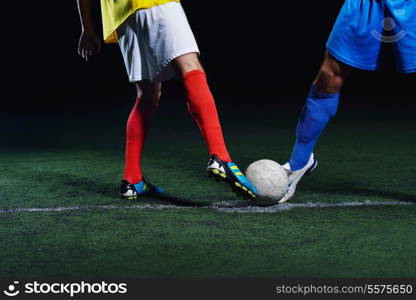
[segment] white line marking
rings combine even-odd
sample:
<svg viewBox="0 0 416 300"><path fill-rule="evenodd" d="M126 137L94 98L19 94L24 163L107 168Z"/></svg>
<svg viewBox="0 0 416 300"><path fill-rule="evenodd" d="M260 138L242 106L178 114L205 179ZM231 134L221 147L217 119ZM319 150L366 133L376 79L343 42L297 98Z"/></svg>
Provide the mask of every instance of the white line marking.
<svg viewBox="0 0 416 300"><path fill-rule="evenodd" d="M0 213L9 213L30 212L54 212L73 211L77 211L100 210L112 210L121 209L134 210L157 209L180 209L193 208L191 207L172 205L150 205L145 204L141 205L120 206L116 205L94 206L83 206L65 207L43 208L19 208L4 210L0 210Z"/></svg>
<svg viewBox="0 0 416 300"><path fill-rule="evenodd" d="M219 211L223 212L232 213L275 213L283 211L290 210L294 208L325 208L360 207L383 206L396 206L411 205L415 205L416 203L410 202L397 201L387 202L379 202L366 201L362 202L352 202L330 203L314 203L310 202L306 203L284 203L272 206L265 207L251 206L232 207L229 202L217 203L215 208Z"/></svg>
<svg viewBox="0 0 416 300"><path fill-rule="evenodd" d="M95 206L53 207L55 208L20 208L0 210L0 213L11 213L34 212L53 212L76 211L103 210L144 210L181 209L208 208L227 213L275 213L288 210L295 208L331 208L354 207L388 206L406 206L415 205L416 203L399 201L385 202L371 202L373 201L355 202L327 203L285 203L267 207L247 206L247 201L225 201L223 202L217 202L210 206L189 206L167 205L152 205L148 204L124 206L113 205Z"/></svg>

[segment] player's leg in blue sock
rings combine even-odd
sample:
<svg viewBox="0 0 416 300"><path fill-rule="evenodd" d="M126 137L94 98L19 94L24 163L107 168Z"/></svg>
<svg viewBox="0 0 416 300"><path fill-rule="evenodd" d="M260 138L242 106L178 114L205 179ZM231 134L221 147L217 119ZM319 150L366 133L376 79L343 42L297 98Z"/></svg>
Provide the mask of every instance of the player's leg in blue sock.
<svg viewBox="0 0 416 300"><path fill-rule="evenodd" d="M296 131L296 142L291 155L290 164L291 171L295 171L304 168L307 164L313 151L315 144L329 121L335 114L337 110L339 99L339 92L345 79L350 72L351 68L339 62L327 53L323 64L317 77L313 83L299 120Z"/></svg>
<svg viewBox="0 0 416 300"><path fill-rule="evenodd" d="M290 163L291 170L294 171L301 169L306 165L313 151L313 149L318 139L328 122L335 114L337 110L339 98L339 93L333 94L325 94L317 92L315 85L312 86L298 122L296 133L296 142L292 152Z"/></svg>

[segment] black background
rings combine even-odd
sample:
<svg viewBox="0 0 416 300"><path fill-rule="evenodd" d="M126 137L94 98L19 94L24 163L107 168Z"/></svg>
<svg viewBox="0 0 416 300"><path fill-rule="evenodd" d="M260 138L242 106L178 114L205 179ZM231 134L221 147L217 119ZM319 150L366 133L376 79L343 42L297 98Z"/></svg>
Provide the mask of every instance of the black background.
<svg viewBox="0 0 416 300"><path fill-rule="evenodd" d="M343 1L230 1L209 1L183 0L183 5L200 47L203 63L207 71L212 89L219 103L223 101L233 105L249 101L253 105L275 103L299 108L322 61L325 50L325 43ZM3 10L4 18L2 52L4 75L3 111L27 111L33 114L66 110L99 110L103 107L130 105L135 93L134 85L128 83L118 44L105 45L100 56L88 63L83 62L76 52L80 27L75 0L47 1L16 1L8 5L14 5ZM415 75L401 75L394 72L393 58L384 70L376 72L356 71L344 88L343 106L346 110L350 107L391 108L404 111L414 107L414 89L416 81ZM183 95L180 81L176 80L165 84L164 97L169 94L171 98ZM99 0L96 4L96 23L100 33Z"/></svg>

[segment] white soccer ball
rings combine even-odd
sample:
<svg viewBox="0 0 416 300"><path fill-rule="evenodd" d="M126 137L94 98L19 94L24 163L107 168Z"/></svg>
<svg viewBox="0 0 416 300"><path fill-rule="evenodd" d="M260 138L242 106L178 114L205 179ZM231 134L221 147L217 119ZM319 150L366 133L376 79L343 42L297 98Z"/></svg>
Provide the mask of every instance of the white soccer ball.
<svg viewBox="0 0 416 300"><path fill-rule="evenodd" d="M288 189L288 177L286 172L284 168L278 163L272 160L267 159L263 159L254 162L250 164L246 171L246 176L256 188L258 197L256 199L256 203L265 205L272 204L276 204L284 196Z"/></svg>

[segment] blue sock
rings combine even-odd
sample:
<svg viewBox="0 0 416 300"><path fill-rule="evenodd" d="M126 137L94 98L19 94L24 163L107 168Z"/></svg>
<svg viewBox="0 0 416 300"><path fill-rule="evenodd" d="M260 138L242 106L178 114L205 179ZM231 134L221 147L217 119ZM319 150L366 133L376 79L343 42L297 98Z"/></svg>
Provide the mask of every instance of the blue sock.
<svg viewBox="0 0 416 300"><path fill-rule="evenodd" d="M322 94L317 92L316 88L313 84L301 114L296 131L296 142L291 155L290 164L291 170L294 171L301 169L306 165L313 151L314 146L329 120L336 114L339 100L339 93L335 94Z"/></svg>

